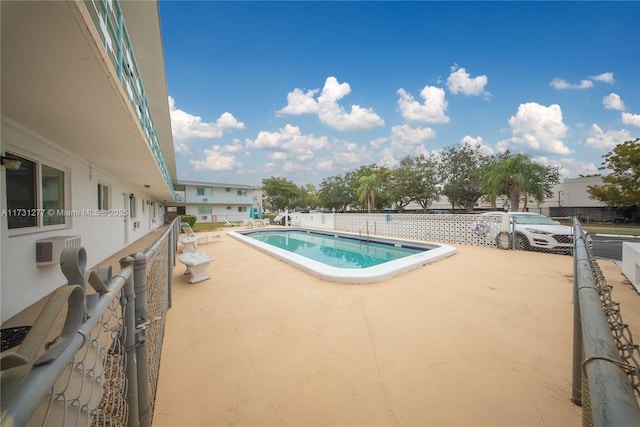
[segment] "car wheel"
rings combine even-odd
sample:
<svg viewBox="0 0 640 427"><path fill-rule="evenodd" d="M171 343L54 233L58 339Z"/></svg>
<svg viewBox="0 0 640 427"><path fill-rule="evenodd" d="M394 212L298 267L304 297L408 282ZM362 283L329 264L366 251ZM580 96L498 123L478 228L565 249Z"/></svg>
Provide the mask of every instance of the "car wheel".
<svg viewBox="0 0 640 427"><path fill-rule="evenodd" d="M517 234L515 238L515 248L519 250L526 250L530 249L530 245L528 240L525 236L521 234Z"/></svg>

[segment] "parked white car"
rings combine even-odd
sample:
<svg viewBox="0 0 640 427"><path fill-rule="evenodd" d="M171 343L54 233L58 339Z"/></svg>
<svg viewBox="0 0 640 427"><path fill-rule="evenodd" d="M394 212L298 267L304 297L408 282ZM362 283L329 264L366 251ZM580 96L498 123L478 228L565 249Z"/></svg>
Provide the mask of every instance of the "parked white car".
<svg viewBox="0 0 640 427"><path fill-rule="evenodd" d="M573 249L573 227L562 225L556 221L540 214L528 212L487 212L479 216L492 215L508 215L513 229L513 243L516 249L526 250L533 249L542 249L557 252L565 252L572 253ZM587 234L587 242L591 248L591 238ZM504 242L497 242L500 247L505 247ZM504 237L504 233L499 233L498 239Z"/></svg>

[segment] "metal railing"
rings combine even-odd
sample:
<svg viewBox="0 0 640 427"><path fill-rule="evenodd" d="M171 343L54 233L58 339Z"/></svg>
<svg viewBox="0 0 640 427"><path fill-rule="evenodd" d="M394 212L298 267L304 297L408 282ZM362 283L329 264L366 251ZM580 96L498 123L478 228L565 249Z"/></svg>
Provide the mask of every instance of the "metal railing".
<svg viewBox="0 0 640 427"><path fill-rule="evenodd" d="M95 271L86 271L86 253L83 247L65 249L61 258L61 268L68 282L52 293L46 305L22 341L13 348L2 353L0 378L2 411L1 426L39 425L44 426L150 426L155 399L166 313L170 305L171 279L179 230L177 219L147 251L122 258L118 275L112 276L111 267L100 267Z"/></svg>
<svg viewBox="0 0 640 427"><path fill-rule="evenodd" d="M175 192L157 132L155 122L151 113L141 76L127 30L123 14L118 0L85 0L84 4L102 41L105 50L120 82L126 93L132 109L138 120L142 131L145 136L160 170L175 200Z"/></svg>
<svg viewBox="0 0 640 427"><path fill-rule="evenodd" d="M578 220L574 218L574 331L573 354L573 384L571 400L582 407L583 426L640 426L640 355L639 346L634 344L629 328L622 320L619 304L611 299L612 287L608 285L590 249Z"/></svg>

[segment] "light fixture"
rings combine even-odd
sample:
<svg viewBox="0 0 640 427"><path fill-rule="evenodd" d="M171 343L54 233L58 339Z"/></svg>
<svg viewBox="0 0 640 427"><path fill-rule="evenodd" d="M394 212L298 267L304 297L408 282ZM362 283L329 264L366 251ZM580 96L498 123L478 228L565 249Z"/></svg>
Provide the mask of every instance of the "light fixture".
<svg viewBox="0 0 640 427"><path fill-rule="evenodd" d="M129 196L129 199L132 200L136 197L134 195L132 192Z"/></svg>
<svg viewBox="0 0 640 427"><path fill-rule="evenodd" d="M510 206L508 198L505 198L503 204L503 208L506 213L508 211Z"/></svg>
<svg viewBox="0 0 640 427"><path fill-rule="evenodd" d="M8 170L16 170L20 169L21 165L22 164L20 160L3 156L1 156L1 164Z"/></svg>
<svg viewBox="0 0 640 427"><path fill-rule="evenodd" d="M150 185L149 184L145 184L144 186L146 189L150 188Z"/></svg>

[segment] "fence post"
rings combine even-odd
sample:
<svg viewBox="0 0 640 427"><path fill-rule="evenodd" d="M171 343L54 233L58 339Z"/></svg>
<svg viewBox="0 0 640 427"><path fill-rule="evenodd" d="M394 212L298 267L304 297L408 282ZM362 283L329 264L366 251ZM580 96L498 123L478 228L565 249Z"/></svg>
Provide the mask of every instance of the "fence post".
<svg viewBox="0 0 640 427"><path fill-rule="evenodd" d="M175 221L172 225L171 231L168 236L167 249L168 253L167 266L167 298L168 308L172 307L172 280L173 266L175 262L175 255L177 239L176 236L176 224Z"/></svg>
<svg viewBox="0 0 640 427"><path fill-rule="evenodd" d="M149 386L148 363L148 352L146 344L146 328L148 324L147 313L147 300L146 277L147 257L141 253L133 254L134 262L134 273L133 277L135 296L136 343L137 344L136 351L137 358L140 362L137 367L138 397L140 427L146 427L150 426L150 413Z"/></svg>
<svg viewBox="0 0 640 427"><path fill-rule="evenodd" d="M577 219L574 216L573 221L574 226L573 265L573 342L572 391L571 401L578 406L582 406L582 362L583 358L582 337L582 327L580 309L580 304L578 296L578 288L579 284L578 277L578 258L577 243L578 239L581 234Z"/></svg>
<svg viewBox="0 0 640 427"><path fill-rule="evenodd" d="M127 390L128 418L128 427L139 427L138 396L138 390L136 346L136 335L135 304L134 306L135 294L133 276L129 276L122 290L122 297L124 324L124 338L126 357L126 376L128 385ZM121 269L130 266L134 265L134 259L130 256L121 259L120 262Z"/></svg>

